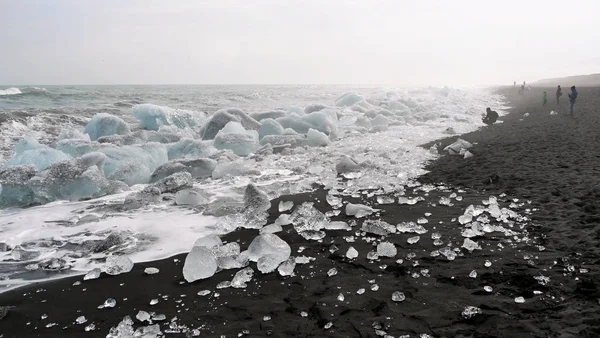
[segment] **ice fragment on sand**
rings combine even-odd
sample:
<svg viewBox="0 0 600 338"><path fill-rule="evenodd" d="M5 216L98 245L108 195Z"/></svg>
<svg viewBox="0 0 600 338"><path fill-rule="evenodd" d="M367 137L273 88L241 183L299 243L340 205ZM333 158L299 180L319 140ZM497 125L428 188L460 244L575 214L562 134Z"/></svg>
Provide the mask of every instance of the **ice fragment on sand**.
<svg viewBox="0 0 600 338"><path fill-rule="evenodd" d="M383 242L377 245L377 252L378 256L385 257L392 257L396 256L397 252L397 250L393 244L389 242Z"/></svg>
<svg viewBox="0 0 600 338"><path fill-rule="evenodd" d="M395 201L396 200L392 197L386 196L378 196L377 199L377 203L380 204L393 204Z"/></svg>
<svg viewBox="0 0 600 338"><path fill-rule="evenodd" d="M378 291L379 289L379 288L378 284L375 284L371 285L371 290L374 291Z"/></svg>
<svg viewBox="0 0 600 338"><path fill-rule="evenodd" d="M87 273L83 278L83 280L88 280L95 279L99 278L101 274L101 270L99 268L95 268Z"/></svg>
<svg viewBox="0 0 600 338"><path fill-rule="evenodd" d="M467 151L464 152L463 158L466 159L474 157L474 156L471 152L467 150Z"/></svg>
<svg viewBox="0 0 600 338"><path fill-rule="evenodd" d="M214 275L218 267L217 259L212 250L204 246L194 246L185 259L183 270L183 277L190 283L200 279L205 279Z"/></svg>
<svg viewBox="0 0 600 338"><path fill-rule="evenodd" d="M365 293L366 290L363 288L359 288L361 289L358 289L356 293L360 295Z"/></svg>
<svg viewBox="0 0 600 338"><path fill-rule="evenodd" d="M351 228L346 222L340 221L334 221L326 224L325 229L330 230L351 230Z"/></svg>
<svg viewBox="0 0 600 338"><path fill-rule="evenodd" d="M104 268L105 272L110 275L117 275L130 272L133 268L134 264L128 257L124 256L108 256Z"/></svg>
<svg viewBox="0 0 600 338"><path fill-rule="evenodd" d="M253 184L247 184L244 195L244 206L245 210L254 212L255 213L263 212L269 210L271 206L270 200L266 194L259 189Z"/></svg>
<svg viewBox="0 0 600 338"><path fill-rule="evenodd" d="M447 259L451 261L455 259L457 255L456 254L453 250L448 247L444 247L439 250L440 254L447 258Z"/></svg>
<svg viewBox="0 0 600 338"><path fill-rule="evenodd" d="M333 325L333 323L331 322L329 322L325 324L324 329L330 329Z"/></svg>
<svg viewBox="0 0 600 338"><path fill-rule="evenodd" d="M148 275L151 275L159 273L159 269L152 267L147 267L149 268L145 268L144 273Z"/></svg>
<svg viewBox="0 0 600 338"><path fill-rule="evenodd" d="M446 151L451 155L458 155L462 154L461 151L464 153L464 151L472 147L472 144L467 141L458 138L455 142L448 146L444 148L444 151Z"/></svg>
<svg viewBox="0 0 600 338"><path fill-rule="evenodd" d="M209 199L206 192L200 189L196 188L190 188L188 189L184 189L177 192L175 196L175 203L178 205L187 205L196 206L201 205L208 204L210 200Z"/></svg>
<svg viewBox="0 0 600 338"><path fill-rule="evenodd" d="M256 262L262 257L266 255L272 255L277 258L278 262L280 263L288 259L291 253L291 249L289 245L275 234L264 234L256 237L248 247L248 256L251 261Z"/></svg>
<svg viewBox="0 0 600 338"><path fill-rule="evenodd" d="M149 313L145 311L141 310L136 314L136 319L142 322L149 321L150 321L151 317Z"/></svg>
<svg viewBox="0 0 600 338"><path fill-rule="evenodd" d="M260 272L264 274L270 273L276 270L283 260L282 260L280 255L276 254L265 254L267 255L263 255L258 259L257 263L257 267Z"/></svg>
<svg viewBox="0 0 600 338"><path fill-rule="evenodd" d="M283 227L282 229L281 225L275 224L270 224L272 225L268 225L260 229L259 232L260 234L275 233L283 231Z"/></svg>
<svg viewBox="0 0 600 338"><path fill-rule="evenodd" d="M392 295L392 300L395 302L403 302L406 298L403 292L395 291Z"/></svg>
<svg viewBox="0 0 600 338"><path fill-rule="evenodd" d="M477 274L476 270L472 270L469 275L470 278L477 278Z"/></svg>
<svg viewBox="0 0 600 338"><path fill-rule="evenodd" d="M100 305L99 307L100 309L105 308L114 308L116 305L116 300L112 298L109 298L105 300L104 304Z"/></svg>
<svg viewBox="0 0 600 338"><path fill-rule="evenodd" d="M327 275L330 277L335 276L333 275L337 275L338 272L336 268L330 268L332 269L328 270Z"/></svg>
<svg viewBox="0 0 600 338"><path fill-rule="evenodd" d="M211 291L209 290L202 290L198 292L197 295L201 296L205 296L211 293Z"/></svg>
<svg viewBox="0 0 600 338"><path fill-rule="evenodd" d="M304 311L303 311L300 313L301 317L308 317L308 313Z"/></svg>
<svg viewBox="0 0 600 338"><path fill-rule="evenodd" d="M415 237L411 237L407 239L407 243L409 244L413 244L417 243L420 239L420 236L413 236Z"/></svg>
<svg viewBox="0 0 600 338"><path fill-rule="evenodd" d="M340 206L342 203L342 198L340 197L335 196L329 193L329 194L326 195L326 200L328 204L335 208L336 207Z"/></svg>
<svg viewBox="0 0 600 338"><path fill-rule="evenodd" d="M428 223L428 220L424 217L422 217L417 220L417 224L424 224Z"/></svg>
<svg viewBox="0 0 600 338"><path fill-rule="evenodd" d="M172 193L177 192L183 189L190 188L193 186L193 179L190 173L186 172L178 172L158 181L152 185L157 188L158 188L161 193Z"/></svg>
<svg viewBox="0 0 600 338"><path fill-rule="evenodd" d="M343 302L345 300L345 296L341 293L340 293L337 298L338 301Z"/></svg>
<svg viewBox="0 0 600 338"><path fill-rule="evenodd" d="M314 207L312 202L306 202L301 205L296 207L296 208L289 217L289 221L294 225L294 229L301 235L305 232L317 231L317 232L323 229L330 220L321 212Z"/></svg>
<svg viewBox="0 0 600 338"><path fill-rule="evenodd" d="M284 212L292 209L294 205L294 202L292 201L280 201L278 208L279 212Z"/></svg>
<svg viewBox="0 0 600 338"><path fill-rule="evenodd" d="M231 287L231 282L229 281L223 281L221 282L216 285L216 289L222 289Z"/></svg>
<svg viewBox="0 0 600 338"><path fill-rule="evenodd" d="M460 215L458 219L459 223L463 225L471 222L473 217L474 216L470 214L466 214L464 215Z"/></svg>
<svg viewBox="0 0 600 338"><path fill-rule="evenodd" d="M365 232L374 234L376 235L385 236L391 233L396 233L396 227L384 221L380 220L365 220L362 225L361 230Z"/></svg>
<svg viewBox="0 0 600 338"><path fill-rule="evenodd" d="M479 308L472 306L468 306L463 310L462 315L462 317L465 319L470 319L476 316L477 315L482 313L482 310Z"/></svg>
<svg viewBox="0 0 600 338"><path fill-rule="evenodd" d="M492 263L488 260L486 260L484 264L485 267L491 267Z"/></svg>
<svg viewBox="0 0 600 338"><path fill-rule="evenodd" d="M427 232L427 228L426 230L422 225L419 225L414 222L405 222L398 224L396 227L397 231L403 233L410 233L423 234Z"/></svg>
<svg viewBox="0 0 600 338"><path fill-rule="evenodd" d="M482 249L480 245L476 242L468 238L465 238L463 243L462 247L466 249L470 252L472 252L475 250L480 250Z"/></svg>
<svg viewBox="0 0 600 338"><path fill-rule="evenodd" d="M219 236L215 235L209 235L200 238L195 241L194 246L200 246L208 248L212 248L216 246L221 246L222 242Z"/></svg>
<svg viewBox="0 0 600 338"><path fill-rule="evenodd" d="M491 292L489 293L493 292L493 288L490 286L484 286L484 290L487 292Z"/></svg>
<svg viewBox="0 0 600 338"><path fill-rule="evenodd" d="M287 260L280 264L279 268L278 266L278 271L281 276L290 276L293 274L296 263L294 256L287 259Z"/></svg>
<svg viewBox="0 0 600 338"><path fill-rule="evenodd" d="M514 299L515 303L525 303L525 301L524 297L517 297Z"/></svg>
<svg viewBox="0 0 600 338"><path fill-rule="evenodd" d="M352 247L351 247L347 250L346 255L346 257L349 259L354 259L358 257L358 251Z"/></svg>
<svg viewBox="0 0 600 338"><path fill-rule="evenodd" d="M90 324L84 328L85 332L94 331L96 329L95 324L91 323L93 324Z"/></svg>
<svg viewBox="0 0 600 338"><path fill-rule="evenodd" d="M346 207L345 211L348 216L354 216L357 218L361 218L372 214L377 210L365 205L348 203Z"/></svg>
<svg viewBox="0 0 600 338"><path fill-rule="evenodd" d="M155 305L159 303L159 300L157 299L150 299L152 300L148 303L152 306Z"/></svg>
<svg viewBox="0 0 600 338"><path fill-rule="evenodd" d="M87 320L85 316L81 316L79 317L75 320L76 324L83 324L87 322Z"/></svg>
<svg viewBox="0 0 600 338"><path fill-rule="evenodd" d="M413 198L402 197L402 196L398 198L398 204L401 205L414 205L418 203L421 199L417 197Z"/></svg>

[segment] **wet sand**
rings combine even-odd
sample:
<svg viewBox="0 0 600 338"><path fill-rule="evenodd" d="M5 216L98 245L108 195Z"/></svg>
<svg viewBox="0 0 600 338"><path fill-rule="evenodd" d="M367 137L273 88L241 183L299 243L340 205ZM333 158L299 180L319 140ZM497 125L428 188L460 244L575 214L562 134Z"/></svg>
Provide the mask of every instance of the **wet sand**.
<svg viewBox="0 0 600 338"><path fill-rule="evenodd" d="M515 108L498 124L460 137L476 144L471 151L475 156L467 160L457 156L444 156L429 165L430 172L419 180L427 186L406 190L406 197L423 197L416 205L378 205L375 196L343 200L371 205L382 210L368 219L382 219L392 224L417 220L427 214L426 232L415 245L406 241L417 234L397 233L382 238L374 235L358 236L362 218L352 231L328 231L322 242L304 240L288 225L278 235L291 245L293 256L315 257L309 264L297 264L294 277L282 277L275 273L261 275L253 262L254 278L245 289L215 289L219 282L231 280L237 269L220 272L210 279L188 284L182 277L183 255L155 262L136 264L131 273L85 281L80 276L32 285L0 294L0 306L11 306L6 317L0 320L0 337L103 337L127 315L133 319L139 310L164 314L167 319L159 322L166 337L186 337L185 330L198 329L202 337L376 337L381 335L418 337L424 334L434 337L600 337L600 311L597 267L600 263L598 201L600 189L595 187L600 179L596 172L600 166L599 143L596 129L600 121L596 111L600 105L600 89L581 89L575 117L548 114L555 106L551 100L546 107L541 107L541 91L535 90L520 96L509 88L502 90ZM515 232L509 236L497 231L473 238L483 249L471 252L461 248L453 261L430 253L449 244L458 249L463 244L462 227L456 220L471 205L480 205L492 195L498 197L500 207L510 208L525 217L513 223L492 222ZM325 201L325 191L319 190L313 193L282 197L271 202L270 222L278 218L278 201L313 202L322 213L332 209ZM397 257L368 260L367 254L381 240L393 242L398 251ZM240 230L222 237L224 241L239 241L243 251L257 234L258 230ZM479 307L482 312L469 320L460 315L467 306ZM463 198L452 198L452 206L439 205L439 199L453 193ZM108 297L117 300L115 308L97 309ZM350 245L360 253L354 261L344 256ZM393 291L402 291L407 298L402 302L392 302ZM143 273L145 267L159 267L160 273L150 276ZM436 246L431 237L433 232L441 234L442 246ZM355 221L343 213L332 220ZM74 319L83 315L88 321L77 325ZM534 277L550 277L546 286ZM95 324L95 331L84 332L84 326ZM327 276L330 268L337 268L337 275ZM208 296L198 296L198 291L211 290ZM515 297L524 297L525 303L515 303ZM158 305L150 305L151 299L159 299ZM495 174L500 178L490 182L489 177ZM469 276L474 269L477 273L476 279ZM337 300L340 293L344 295L344 301ZM454 137L441 142L448 145ZM438 188L429 192L429 184ZM135 327L142 326L134 318Z"/></svg>

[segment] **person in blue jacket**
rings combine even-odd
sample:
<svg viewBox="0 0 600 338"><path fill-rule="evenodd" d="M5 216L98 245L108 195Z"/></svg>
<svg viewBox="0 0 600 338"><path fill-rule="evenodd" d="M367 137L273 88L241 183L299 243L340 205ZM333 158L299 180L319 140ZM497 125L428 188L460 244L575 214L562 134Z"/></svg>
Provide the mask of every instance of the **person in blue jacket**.
<svg viewBox="0 0 600 338"><path fill-rule="evenodd" d="M574 105L576 101L578 94L575 86L572 86L571 89L571 93L568 94L570 105L570 113L572 117L574 113L573 114Z"/></svg>

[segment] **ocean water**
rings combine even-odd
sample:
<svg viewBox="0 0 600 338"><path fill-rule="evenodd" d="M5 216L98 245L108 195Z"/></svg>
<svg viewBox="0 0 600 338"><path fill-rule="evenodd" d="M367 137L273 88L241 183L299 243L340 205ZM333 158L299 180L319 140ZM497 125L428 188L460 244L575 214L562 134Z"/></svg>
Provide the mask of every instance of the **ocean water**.
<svg viewBox="0 0 600 338"><path fill-rule="evenodd" d="M13 156L15 145L24 138L31 138L52 148L60 132L70 129L82 130L95 114L106 113L121 117L135 132L141 126L132 113L134 105L149 103L164 107L195 112L198 117L197 125L189 128L170 127L168 132L200 140L199 127L219 109L238 108L249 114L268 111L281 110L294 117L311 104L323 104L330 113L336 132L328 146L320 147L301 146L274 153L267 151L240 157L230 165L240 170L232 175L217 176L195 181L195 186L205 191L209 204L200 208L177 206L169 199L125 210L121 207L127 197L144 188L145 184L132 185L125 192L82 201L58 201L26 208L7 206L0 210L0 241L19 249L0 253L0 284L6 288L36 280L58 278L75 273L84 273L101 265L106 255L125 254L135 262L154 260L189 251L197 238L219 231L219 223L231 208L240 205L245 186L252 181L271 198L315 189L314 184L322 185L343 195L358 195L367 190L382 193L401 194L403 188L424 172L424 164L440 155L418 146L454 133L465 133L483 126L480 117L488 106L503 111L503 98L483 89L463 88L398 88L366 86L88 86L0 87L0 163L5 163ZM362 171L345 176L349 181L339 181L335 167L344 155L364 164ZM107 251L96 253L91 248L114 232L124 240ZM369 129L359 125L367 119L372 122L377 115L386 116L389 127ZM337 100L346 93L353 93L351 104ZM29 257L19 254L19 250L24 250Z"/></svg>

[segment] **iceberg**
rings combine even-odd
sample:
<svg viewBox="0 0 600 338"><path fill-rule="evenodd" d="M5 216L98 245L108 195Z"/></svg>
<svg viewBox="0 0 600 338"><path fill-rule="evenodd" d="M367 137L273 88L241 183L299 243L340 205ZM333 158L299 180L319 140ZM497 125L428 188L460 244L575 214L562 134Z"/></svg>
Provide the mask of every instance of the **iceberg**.
<svg viewBox="0 0 600 338"><path fill-rule="evenodd" d="M255 152L259 144L259 135L257 131L253 130L245 130L241 124L237 122L229 122L225 127L218 132L214 139L214 147L221 150L226 149L232 150L236 155L243 156L247 156L252 153Z"/></svg>
<svg viewBox="0 0 600 338"><path fill-rule="evenodd" d="M187 172L179 172L162 179L157 182L153 184L161 193L171 193L179 191L183 189L190 188L193 186L193 180L191 174Z"/></svg>
<svg viewBox="0 0 600 338"><path fill-rule="evenodd" d="M204 141L196 140L189 138L183 138L177 142L169 145L168 150L168 160L183 158L189 159L202 158L212 155L218 151L213 147L212 142L208 141Z"/></svg>
<svg viewBox="0 0 600 338"><path fill-rule="evenodd" d="M0 205L30 204L33 199L33 192L27 182L38 173L37 168L32 165L19 165L17 166L11 166L4 168L0 168Z"/></svg>
<svg viewBox="0 0 600 338"><path fill-rule="evenodd" d="M230 122L239 122L245 129L252 130L258 130L260 127L260 123L241 110L237 109L225 109L217 111L214 115L212 115L209 119L202 127L200 130L200 134L203 140L207 140L214 139L219 131L225 127Z"/></svg>
<svg viewBox="0 0 600 338"><path fill-rule="evenodd" d="M35 139L29 138L25 138L17 143L15 147L15 153L12 158L7 161L4 165L4 167L19 165L30 164L41 170L46 168L52 164L61 161L67 160L71 158L70 156L60 151L38 143Z"/></svg>
<svg viewBox="0 0 600 338"><path fill-rule="evenodd" d="M206 117L204 113L187 110L178 110L167 107L150 104L139 104L132 107L134 117L140 122L140 127L144 129L158 131L161 126L174 126L181 129L188 128L192 128L201 125L204 121Z"/></svg>
<svg viewBox="0 0 600 338"><path fill-rule="evenodd" d="M206 178L211 176L217 164L215 160L207 158L198 158L200 159L184 160L174 160L161 165L150 175L150 183L152 183L178 172L187 172L191 174L193 178Z"/></svg>
<svg viewBox="0 0 600 338"><path fill-rule="evenodd" d="M98 151L106 155L106 162L104 168L104 174L108 177L112 177L124 182L135 183L148 183L151 173L157 168L168 161L167 149L164 144L151 142L146 144L118 147L111 146L101 148ZM114 175L110 176L114 171L118 171Z"/></svg>
<svg viewBox="0 0 600 338"><path fill-rule="evenodd" d="M275 120L271 118L267 118L262 121L261 126L259 129L259 139L263 139L265 136L270 135L281 135L284 133L284 129L280 123Z"/></svg>
<svg viewBox="0 0 600 338"><path fill-rule="evenodd" d="M127 123L122 119L116 116L105 113L100 113L93 116L89 123L84 127L84 133L88 134L91 140L96 140L102 136L119 135L126 135L131 133L130 129Z"/></svg>
<svg viewBox="0 0 600 338"><path fill-rule="evenodd" d="M326 146L330 144L330 142L329 137L325 134L321 132L311 128L308 132L307 135L307 144L310 146L317 147Z"/></svg>

